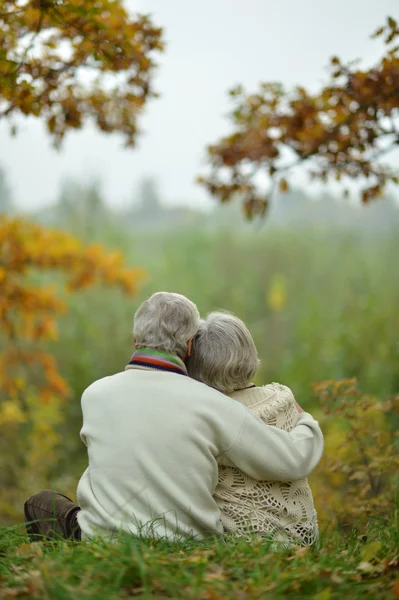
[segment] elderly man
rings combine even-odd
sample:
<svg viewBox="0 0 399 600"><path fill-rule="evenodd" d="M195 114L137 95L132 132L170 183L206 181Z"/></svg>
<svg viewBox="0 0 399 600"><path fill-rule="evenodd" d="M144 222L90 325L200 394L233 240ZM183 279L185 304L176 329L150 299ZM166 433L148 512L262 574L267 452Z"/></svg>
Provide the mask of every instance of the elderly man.
<svg viewBox="0 0 399 600"><path fill-rule="evenodd" d="M297 426L289 433L264 424L250 413L244 406L221 393L187 376L185 361L191 352L192 341L198 329L200 320L197 308L190 300L178 294L158 292L143 303L135 314L133 332L136 351L124 371L97 381L86 389L82 398L83 422L81 437L88 450L88 466L79 483L77 493L79 506L60 494L46 490L33 495L25 504L25 515L29 533L86 539L95 535L108 536L124 531L137 535L164 537L173 540L179 537L202 538L223 533L220 512L213 495L218 479L217 458L223 456L224 460L253 478L285 481L308 476L322 455L323 439L318 423L308 414L301 412Z"/></svg>

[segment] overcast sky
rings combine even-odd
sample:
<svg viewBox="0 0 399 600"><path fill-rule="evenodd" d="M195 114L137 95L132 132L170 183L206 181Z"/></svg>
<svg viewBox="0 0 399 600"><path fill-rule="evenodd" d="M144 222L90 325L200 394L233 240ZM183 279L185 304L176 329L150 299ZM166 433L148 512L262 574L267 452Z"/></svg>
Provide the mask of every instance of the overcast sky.
<svg viewBox="0 0 399 600"><path fill-rule="evenodd" d="M100 176L107 200L119 205L129 200L137 183L143 176L154 175L159 181L163 197L169 202L185 202L204 205L210 203L207 195L194 181L204 163L205 147L229 130L226 115L229 110L227 90L241 82L250 90L255 89L259 81L280 81L289 86L299 84L316 89L326 80L326 67L329 57L336 54L345 59L363 58L365 64L370 64L382 54L382 42L370 40L369 36L389 15L398 16L399 0L225 0L202 0L198 2L183 0L128 0L127 5L133 11L152 14L155 24L164 27L167 50L160 59L155 86L162 96L148 105L140 124L143 132L134 150L124 150L120 136L99 134L89 127L78 133L69 134L60 153L54 150L42 124L32 119L21 120L18 137L10 138L6 124L0 124L0 162L6 169L15 198L19 204L29 209L55 200L61 180L70 176L85 182Z"/></svg>

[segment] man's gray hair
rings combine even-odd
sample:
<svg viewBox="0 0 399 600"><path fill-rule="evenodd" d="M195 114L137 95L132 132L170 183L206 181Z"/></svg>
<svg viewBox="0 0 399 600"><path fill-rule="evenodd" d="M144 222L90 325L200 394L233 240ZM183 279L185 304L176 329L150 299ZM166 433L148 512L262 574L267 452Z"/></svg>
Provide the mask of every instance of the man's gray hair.
<svg viewBox="0 0 399 600"><path fill-rule="evenodd" d="M141 304L134 317L133 332L136 347L153 349L171 354L175 354L183 358L187 355L187 348L188 342L198 331L200 320L199 312L195 304L184 296L176 293L157 292Z"/></svg>
<svg viewBox="0 0 399 600"><path fill-rule="evenodd" d="M212 312L205 319L201 321L198 333L194 340L192 353L187 362L188 373L193 378L227 394L250 385L260 365L255 344L249 331L243 322L232 314L224 312Z"/></svg>

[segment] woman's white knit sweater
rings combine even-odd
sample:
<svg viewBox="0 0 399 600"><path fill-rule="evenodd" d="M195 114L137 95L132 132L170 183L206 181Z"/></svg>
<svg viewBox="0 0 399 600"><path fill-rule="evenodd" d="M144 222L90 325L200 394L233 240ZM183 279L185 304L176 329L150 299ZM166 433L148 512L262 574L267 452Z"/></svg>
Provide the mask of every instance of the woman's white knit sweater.
<svg viewBox="0 0 399 600"><path fill-rule="evenodd" d="M215 492L215 498L221 511L224 531L238 535L244 535L250 533L261 535L268 535L278 540L309 545L314 542L318 534L317 517L310 488L306 478L299 479L289 482L256 480L234 467L221 457L219 461L219 482ZM280 384L274 383L263 387L254 387L235 392L229 396L240 402L265 423L286 431L291 431L297 425L299 417L293 394L289 388Z"/></svg>

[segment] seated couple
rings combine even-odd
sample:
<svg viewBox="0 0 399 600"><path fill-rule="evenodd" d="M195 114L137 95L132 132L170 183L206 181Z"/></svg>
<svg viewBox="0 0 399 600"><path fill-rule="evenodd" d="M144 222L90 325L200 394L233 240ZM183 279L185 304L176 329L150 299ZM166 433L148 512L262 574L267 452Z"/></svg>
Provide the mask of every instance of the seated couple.
<svg viewBox="0 0 399 600"><path fill-rule="evenodd" d="M290 389L275 383L258 388L251 382L259 366L255 344L245 324L233 315L215 312L202 321L196 306L190 300L178 294L158 292L143 303L135 314L133 332L136 351L123 372L96 381L86 389L82 397L83 424L81 437L88 450L88 466L79 483L77 493L78 505L61 494L47 490L36 493L25 504L25 517L29 534L86 539L95 536L111 536L121 531L148 537L164 537L172 540L183 537L199 539L225 533L241 536L252 534L298 544L311 545L318 535L317 520L311 492L306 478L319 462L323 448L323 437L317 422L297 404Z"/></svg>

